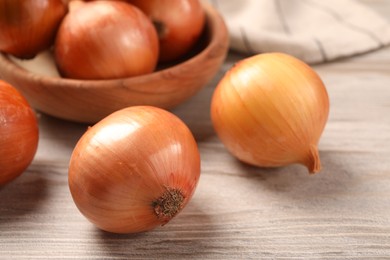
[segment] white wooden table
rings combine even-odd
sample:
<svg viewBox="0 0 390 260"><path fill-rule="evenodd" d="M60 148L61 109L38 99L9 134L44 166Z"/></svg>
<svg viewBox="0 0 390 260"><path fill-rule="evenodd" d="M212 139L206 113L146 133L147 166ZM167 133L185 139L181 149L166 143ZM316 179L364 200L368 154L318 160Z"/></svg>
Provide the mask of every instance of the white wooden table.
<svg viewBox="0 0 390 260"><path fill-rule="evenodd" d="M277 258L324 259L390 259L390 47L378 51L313 67L326 83L331 103L330 117L319 146L323 169L319 174L310 176L303 166L295 165L274 169L255 168L243 164L234 159L221 144L212 127L209 114L210 99L215 85L226 70L236 61L244 57L231 53L219 73L196 97L172 111L188 124L198 142L202 160L202 170L200 182L193 198L187 207L167 225L150 232L132 235L118 235L99 231L80 214L72 200L67 183L67 169L70 156L74 145L86 129L87 125L68 122L41 114L39 118L40 124L40 141L35 160L22 176L10 184L0 188L0 259L133 259L137 258L166 259L273 259ZM382 12L390 15L390 2L385 0L366 1Z"/></svg>

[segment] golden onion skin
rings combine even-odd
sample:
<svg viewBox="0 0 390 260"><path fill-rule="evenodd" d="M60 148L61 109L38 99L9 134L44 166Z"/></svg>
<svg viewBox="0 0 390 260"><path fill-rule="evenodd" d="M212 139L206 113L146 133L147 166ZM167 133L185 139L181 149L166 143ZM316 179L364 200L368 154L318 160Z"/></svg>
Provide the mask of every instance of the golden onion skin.
<svg viewBox="0 0 390 260"><path fill-rule="evenodd" d="M82 214L99 228L106 231L117 233L136 233L150 230L160 225L164 225L182 210L192 197L200 176L200 157L196 142L187 126L177 117L163 109L147 106L136 106L117 111L102 120L92 127L81 137L72 154L69 167L69 186L74 202Z"/></svg>
<svg viewBox="0 0 390 260"><path fill-rule="evenodd" d="M219 83L213 95L211 107L211 116L214 127L221 141L233 155L243 162L260 167L275 167L298 163L305 165L312 174L321 170L321 165L317 148L320 137L326 124L329 112L329 99L325 86L316 72L309 66L303 62L289 55L280 53L267 53L253 56L239 62L225 74Z"/></svg>

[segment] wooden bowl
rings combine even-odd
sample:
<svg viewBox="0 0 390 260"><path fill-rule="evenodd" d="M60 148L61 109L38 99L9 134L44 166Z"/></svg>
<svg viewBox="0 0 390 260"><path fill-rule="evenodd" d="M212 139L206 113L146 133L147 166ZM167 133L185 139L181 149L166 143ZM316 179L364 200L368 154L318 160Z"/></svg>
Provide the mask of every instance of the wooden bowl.
<svg viewBox="0 0 390 260"><path fill-rule="evenodd" d="M201 38L192 52L180 62L161 68L150 74L135 77L109 80L80 80L61 78L58 73L51 52L47 52L39 55L33 60L22 61L0 52L0 77L20 90L28 100L33 107L42 112L56 117L77 122L94 123L113 112L122 108L135 105L151 105L166 109L173 108L190 98L208 83L218 71L226 56L228 48L228 34L226 26L222 17L211 5L204 3L207 18L205 28Z"/></svg>

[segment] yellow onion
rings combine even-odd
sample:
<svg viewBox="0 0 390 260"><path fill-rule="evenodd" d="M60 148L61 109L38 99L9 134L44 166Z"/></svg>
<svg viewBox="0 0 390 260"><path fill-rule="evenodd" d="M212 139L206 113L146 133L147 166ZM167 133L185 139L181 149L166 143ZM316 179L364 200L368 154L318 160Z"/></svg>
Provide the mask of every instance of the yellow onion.
<svg viewBox="0 0 390 260"><path fill-rule="evenodd" d="M141 10L127 3L118 1L93 1L89 2L77 1L70 1L69 6L69 11L63 20L58 30L55 42L54 55L57 66L62 76L77 79L109 79L136 76L153 72L158 62L159 45L157 33L151 21Z"/></svg>
<svg viewBox="0 0 390 260"><path fill-rule="evenodd" d="M74 202L82 214L99 228L106 231L117 233L133 233L146 231L167 223L184 208L191 198L195 190L200 174L200 157L196 143L190 131L182 121L171 113L161 109L147 106L136 106L117 111L102 120L92 127L81 137L72 154L69 167L69 186Z"/></svg>
<svg viewBox="0 0 390 260"><path fill-rule="evenodd" d="M141 9L153 22L157 30L159 38L160 52L159 60L162 62L168 62L182 57L189 52L198 40L204 28L206 18L204 10L200 1L196 0L126 0L130 3Z"/></svg>
<svg viewBox="0 0 390 260"><path fill-rule="evenodd" d="M53 44L55 35L62 19L65 15L67 11L66 5L60 0L0 0L0 50L18 57L27 59L32 58L38 53L48 48Z"/></svg>
<svg viewBox="0 0 390 260"><path fill-rule="evenodd" d="M211 107L211 116L214 127L220 139L231 153L240 160L249 164L262 167L276 167L297 163L305 165L312 174L320 171L321 165L318 150L318 143L327 121L329 110L329 102L326 89L322 81L312 68L303 62L289 55L280 53L267 53L253 56L239 62L225 74L219 83L213 95Z"/></svg>

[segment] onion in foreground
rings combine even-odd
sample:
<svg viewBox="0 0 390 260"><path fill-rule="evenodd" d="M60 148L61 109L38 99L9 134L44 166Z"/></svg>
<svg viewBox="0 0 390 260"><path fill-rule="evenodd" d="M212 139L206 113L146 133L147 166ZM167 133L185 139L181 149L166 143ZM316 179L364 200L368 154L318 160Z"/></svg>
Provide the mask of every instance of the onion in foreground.
<svg viewBox="0 0 390 260"><path fill-rule="evenodd" d="M194 193L200 174L200 157L196 142L187 126L178 118L169 112L162 109L146 106L136 106L117 111L105 118L89 129L81 138L74 149L69 166L69 187L75 203L83 215L98 227L103 230L116 233L133 233L146 231L167 223L182 210L189 201Z"/></svg>

